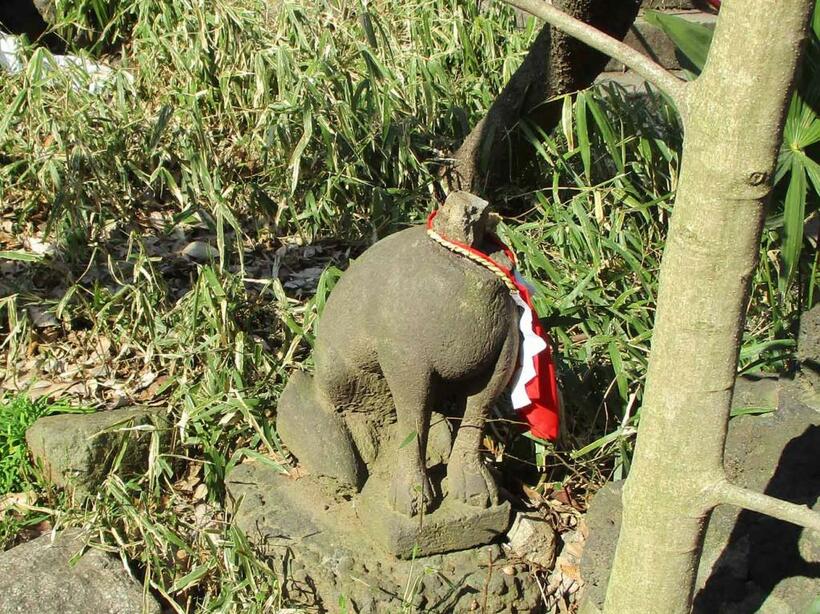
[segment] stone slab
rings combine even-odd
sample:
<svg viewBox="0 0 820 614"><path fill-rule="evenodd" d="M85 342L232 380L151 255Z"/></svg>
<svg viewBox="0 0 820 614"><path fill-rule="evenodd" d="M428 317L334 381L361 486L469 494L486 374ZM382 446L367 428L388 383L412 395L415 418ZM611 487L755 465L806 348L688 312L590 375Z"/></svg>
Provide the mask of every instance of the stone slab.
<svg viewBox="0 0 820 614"><path fill-rule="evenodd" d="M795 379L792 396L796 396L801 402L814 407L820 407L820 304L801 314L799 330L797 357L800 363L800 367Z"/></svg>
<svg viewBox="0 0 820 614"><path fill-rule="evenodd" d="M779 405L781 383L777 375L763 373L751 373L736 377L732 400L732 409L741 410L751 408L761 408L776 409Z"/></svg>
<svg viewBox="0 0 820 614"><path fill-rule="evenodd" d="M502 546L496 544L450 553L403 560L385 551L373 535L372 527L364 518L362 499L340 500L330 498L310 476L294 479L258 462L242 464L232 471L226 482L230 503L234 512L233 523L270 562L280 578L284 598L292 605L302 604L308 611L353 612L369 613L401 611L448 612L483 611L490 613L540 612L541 595L536 582L529 574L528 567L519 560L507 560Z"/></svg>
<svg viewBox="0 0 820 614"><path fill-rule="evenodd" d="M799 328L797 357L802 364L803 368L809 368L816 371L820 368L820 304L819 304L801 314Z"/></svg>
<svg viewBox="0 0 820 614"><path fill-rule="evenodd" d="M84 543L77 531L71 530L57 535L55 541L49 533L0 554L0 614L23 614L46 613L74 614L159 614L161 610L159 603L150 593L144 593L142 585L128 574L119 559L98 550L88 550L74 562L70 560L83 550Z"/></svg>

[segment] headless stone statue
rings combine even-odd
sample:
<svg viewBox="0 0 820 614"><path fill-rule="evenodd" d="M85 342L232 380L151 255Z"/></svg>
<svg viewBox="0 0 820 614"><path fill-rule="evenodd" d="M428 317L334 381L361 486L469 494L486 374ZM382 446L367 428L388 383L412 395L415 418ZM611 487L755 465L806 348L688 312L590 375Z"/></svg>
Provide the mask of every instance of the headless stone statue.
<svg viewBox="0 0 820 614"><path fill-rule="evenodd" d="M427 553L467 547L488 541L508 527L509 504L499 502L498 488L480 453L485 423L491 407L513 377L518 353L518 311L504 282L491 271L435 242L421 225L391 235L372 246L349 267L332 292L318 325L315 349L315 374L293 373L278 406L277 429L285 445L312 476L341 495L361 499L358 508L381 526L386 522L384 545L400 557L424 541ZM463 192L452 193L433 222L436 233L484 252L503 264L510 264L491 238L493 224L485 201ZM464 531L464 526L479 527L482 536L442 538L442 533ZM437 528L426 538L418 532L424 523ZM410 518L423 513L423 523Z"/></svg>

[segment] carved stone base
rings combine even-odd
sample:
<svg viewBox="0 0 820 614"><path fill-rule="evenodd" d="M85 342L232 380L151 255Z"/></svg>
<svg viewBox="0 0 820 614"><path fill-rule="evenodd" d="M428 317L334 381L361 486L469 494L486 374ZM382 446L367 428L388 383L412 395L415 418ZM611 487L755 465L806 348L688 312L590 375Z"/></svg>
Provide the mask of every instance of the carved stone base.
<svg viewBox="0 0 820 614"><path fill-rule="evenodd" d="M506 502L484 509L478 508L447 498L436 508L422 516L410 517L385 509L387 495L385 487L386 481L370 479L364 489L358 507L358 516L371 535L388 552L403 559L468 549L493 542L508 529L510 522L510 504Z"/></svg>
<svg viewBox="0 0 820 614"><path fill-rule="evenodd" d="M459 503L451 510L445 505L423 519L422 531L414 533L410 526L418 527L419 518L397 521L383 503L371 506L363 494L350 501L332 499L323 492L320 484L308 476L296 480L260 463L246 463L233 470L226 485L234 509L234 523L258 549L269 555L273 566L282 583L284 603L320 607L320 611L374 612L397 611L407 607L424 612L482 611L489 612L538 612L540 597L538 586L523 563L506 559L501 545L492 544L454 552L402 560L387 552L381 544L386 540L408 555L416 543L427 552L441 548L460 547L479 536L485 540L505 530L509 517L509 503L486 510L475 510ZM473 512L468 523L467 511Z"/></svg>

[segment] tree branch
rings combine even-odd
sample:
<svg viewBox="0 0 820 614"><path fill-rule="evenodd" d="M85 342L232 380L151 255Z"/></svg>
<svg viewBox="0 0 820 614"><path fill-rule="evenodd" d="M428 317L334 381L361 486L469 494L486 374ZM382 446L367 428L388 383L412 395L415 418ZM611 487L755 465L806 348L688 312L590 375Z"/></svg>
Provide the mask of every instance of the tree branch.
<svg viewBox="0 0 820 614"><path fill-rule="evenodd" d="M800 526L815 530L820 532L820 514L805 506L792 503L732 484L727 481L721 481L712 491L717 502L733 505L767 515Z"/></svg>
<svg viewBox="0 0 820 614"><path fill-rule="evenodd" d="M540 171L534 161L538 159L538 153L528 134L520 128L525 124L549 133L560 122L563 105L563 96L588 88L608 63L609 57L545 22L523 61L496 97L484 116L472 129L452 156L452 163L442 171L449 189L461 189L493 199L498 190L514 185L530 185L541 180ZM619 40L627 34L639 11L641 0L553 0L555 7ZM528 203L515 199L503 201L506 211L511 212L530 207Z"/></svg>
<svg viewBox="0 0 820 614"><path fill-rule="evenodd" d="M643 54L612 37L585 23L570 16L543 0L503 0L504 2L542 19L556 28L576 38L584 43L622 63L649 81L672 98L679 110L685 94L686 82L678 78Z"/></svg>

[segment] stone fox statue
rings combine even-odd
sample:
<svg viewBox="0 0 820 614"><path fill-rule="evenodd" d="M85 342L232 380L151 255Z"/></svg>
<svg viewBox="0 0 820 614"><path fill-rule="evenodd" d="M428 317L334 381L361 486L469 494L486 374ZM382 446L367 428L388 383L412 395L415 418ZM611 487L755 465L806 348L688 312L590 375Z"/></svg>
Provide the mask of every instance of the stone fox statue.
<svg viewBox="0 0 820 614"><path fill-rule="evenodd" d="M428 460L434 456L427 443L449 458L441 494L482 508L498 502L498 489L480 454L484 424L492 405L513 377L518 353L518 311L503 281L491 271L435 242L421 225L401 231L376 243L352 264L333 289L320 320L315 345L315 376L294 372L284 391L278 408L277 429L286 446L312 474L328 480L341 492L355 493L370 479L384 480L388 503L394 510L412 516L436 503L428 474ZM493 224L485 201L463 192L452 193L434 220L434 230L441 235L479 249L505 265L511 264L491 238ZM456 435L451 444L449 429L431 428L432 412L448 413Z"/></svg>

